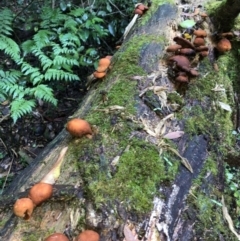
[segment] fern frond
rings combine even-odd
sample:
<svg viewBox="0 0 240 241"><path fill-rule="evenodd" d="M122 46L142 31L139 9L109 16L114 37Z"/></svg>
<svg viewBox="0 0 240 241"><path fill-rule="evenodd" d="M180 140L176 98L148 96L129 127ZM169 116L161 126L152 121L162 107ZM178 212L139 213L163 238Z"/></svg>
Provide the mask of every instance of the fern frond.
<svg viewBox="0 0 240 241"><path fill-rule="evenodd" d="M31 112L33 108L34 108L36 104L34 100L30 100L22 99L18 98L20 99L16 99L11 102L11 116L15 124L17 120L24 115Z"/></svg>
<svg viewBox="0 0 240 241"><path fill-rule="evenodd" d="M80 17L85 13L85 9L83 8L77 8L75 9L70 11L70 15L73 15L75 17Z"/></svg>
<svg viewBox="0 0 240 241"><path fill-rule="evenodd" d="M1 18L0 25L0 34L7 35L11 35L13 30L12 28L12 24L13 18L14 18L13 13L10 9L6 8L0 11L0 20Z"/></svg>
<svg viewBox="0 0 240 241"><path fill-rule="evenodd" d="M75 66L73 65L79 66L79 64L77 60L73 58L69 58L59 55L55 57L53 61L53 63L55 66L59 66L68 65L69 67L71 66Z"/></svg>
<svg viewBox="0 0 240 241"><path fill-rule="evenodd" d="M23 51L24 51L24 56L27 54L31 53L32 49L35 45L35 44L34 40L28 40L24 42L23 42L21 46Z"/></svg>
<svg viewBox="0 0 240 241"><path fill-rule="evenodd" d="M62 47L58 44L54 44L56 43L52 44L54 55L66 54L71 55L78 55L78 51L77 50L79 49L74 48Z"/></svg>
<svg viewBox="0 0 240 241"><path fill-rule="evenodd" d="M81 43L78 37L78 36L72 33L67 33L65 34L61 34L59 37L59 39L60 41L63 46L63 47L70 46L74 47L78 47L82 44Z"/></svg>
<svg viewBox="0 0 240 241"><path fill-rule="evenodd" d="M15 61L19 61L20 57L20 49L17 43L10 38L3 35L0 35L0 50L4 51L7 55L11 56L11 58Z"/></svg>
<svg viewBox="0 0 240 241"><path fill-rule="evenodd" d="M40 30L35 34L33 38L36 46L40 49L44 47L49 46L50 42L50 38L54 37L54 33L48 30L47 30L43 29L45 30Z"/></svg>
<svg viewBox="0 0 240 241"><path fill-rule="evenodd" d="M67 81L80 80L78 76L74 74L66 72L62 70L52 69L48 69L45 74L45 76L44 74L45 80L62 80Z"/></svg>
<svg viewBox="0 0 240 241"><path fill-rule="evenodd" d="M68 18L65 22L64 24L64 28L68 30L70 30L70 32L77 33L78 29L78 27L79 23L72 18Z"/></svg>
<svg viewBox="0 0 240 241"><path fill-rule="evenodd" d="M47 102L51 103L56 106L57 105L57 101L54 96L52 91L54 91L51 88L46 85L42 84L39 85L33 89L34 95L36 99L40 99Z"/></svg>
<svg viewBox="0 0 240 241"><path fill-rule="evenodd" d="M12 84L16 83L16 82L22 75L23 74L19 71L12 69L10 71L6 71L0 70L0 80L1 82L5 82L7 84L11 83Z"/></svg>
<svg viewBox="0 0 240 241"><path fill-rule="evenodd" d="M34 48L36 47L32 48L32 53L40 60L42 68L44 69L42 70L45 70L51 66L52 66L53 62L47 55L45 55L43 51L42 51L38 48Z"/></svg>

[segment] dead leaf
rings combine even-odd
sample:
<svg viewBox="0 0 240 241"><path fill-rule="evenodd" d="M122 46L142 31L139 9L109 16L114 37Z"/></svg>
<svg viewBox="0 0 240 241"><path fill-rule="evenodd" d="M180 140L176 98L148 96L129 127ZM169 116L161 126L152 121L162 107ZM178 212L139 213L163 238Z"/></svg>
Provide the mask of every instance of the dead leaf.
<svg viewBox="0 0 240 241"><path fill-rule="evenodd" d="M124 232L125 240L128 241L140 241L136 238L135 238L134 234L132 232L129 228L128 225L125 225L124 228Z"/></svg>
<svg viewBox="0 0 240 241"><path fill-rule="evenodd" d="M237 238L239 240L240 240L240 236L236 231L234 227L234 225L230 215L229 214L226 206L224 201L224 197L222 195L222 209L224 218L227 220L229 227L229 228L232 232Z"/></svg>
<svg viewBox="0 0 240 241"><path fill-rule="evenodd" d="M164 138L169 139L176 139L182 136L183 134L184 136L184 131L174 131L176 132L171 132L163 136Z"/></svg>
<svg viewBox="0 0 240 241"><path fill-rule="evenodd" d="M227 111L231 112L232 110L230 106L230 105L227 104L222 102L218 101L219 106L223 109Z"/></svg>

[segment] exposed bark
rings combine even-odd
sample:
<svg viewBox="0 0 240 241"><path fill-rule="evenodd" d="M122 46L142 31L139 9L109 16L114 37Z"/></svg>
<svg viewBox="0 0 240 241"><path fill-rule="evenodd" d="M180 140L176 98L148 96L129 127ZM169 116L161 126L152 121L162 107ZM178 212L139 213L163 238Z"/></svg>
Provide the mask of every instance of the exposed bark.
<svg viewBox="0 0 240 241"><path fill-rule="evenodd" d="M101 208L96 208L87 198L85 191L85 186L80 183L83 179L73 163L76 162L74 155L67 153L66 159L52 199L34 210L33 218L27 223L12 215L11 206L18 197L24 197L32 184L38 182L48 172L55 161L61 149L65 146L72 145L70 149L74 148L74 141L64 129L55 140L49 144L39 156L12 183L4 193L3 198L0 198L0 204L11 209L2 210L1 217L5 222L0 231L0 240L8 241L28 239L35 231L37 236L43 238L51 230L68 233L70 237L69 226L76 231L79 227L79 219L84 217L85 226L96 229L101 235L102 240L124 240L124 227L127 220L131 220L135 224L139 239L168 241L185 240L202 240L202 235L195 230L205 230L194 228L197 221L197 212L191 204L186 200L193 186L193 182L198 178L208 157L209 145L208 135L197 133L193 136L185 134L174 143L177 147L178 153L188 161L192 167L193 174L184 165L180 167L173 183L160 187L159 192L164 198L155 197L153 212L142 215L138 215L131 211L130 213L122 206L120 202L111 200L102 204ZM144 118L154 126L164 117L173 111L166 108L160 111L161 104L156 98L154 100L144 94L140 98L139 93L153 83L159 86L167 85L172 90L176 87L169 80L162 68L167 67L158 62L164 55L165 44L154 40L149 43L144 44L141 49L139 64L148 75L154 73L156 78L150 79L136 85L136 92L132 93L136 98L136 119ZM156 39L163 38L168 42L172 42L173 29L179 17L179 9L174 4L163 4L154 9L149 8L153 16L142 26L136 25L131 34L127 37L121 51L127 51L128 41L137 36L152 36ZM205 173L206 177L204 182L200 185L199 190L203 190L207 195L211 196L212 186L221 185L223 180L222 173L223 166L221 160L221 153L216 151L216 160L219 164L219 175L215 176L211 173ZM93 111L92 107L99 97L99 91L96 84L87 94L75 116L82 117ZM130 134L156 147L158 143L157 138L149 136L143 129L137 129ZM105 155L105 159L109 161L109 157L102 144L96 149L87 149L85 155L86 162L97 155L101 156ZM192 98L185 101L187 109L202 104ZM116 78L109 78L105 86L106 90L111 89L117 82ZM184 130L184 121L174 120L170 125L179 127ZM114 145L106 147L111 151L116 149L122 152L127 147L123 146L118 147ZM214 240L224 240L220 233ZM201 108L209 108L207 100ZM118 70L113 66L110 74ZM217 126L208 131L218 131ZM102 139L100 128L100 134L95 138ZM112 214L113 210L117 210L117 214ZM220 134L216 137L221 139Z"/></svg>

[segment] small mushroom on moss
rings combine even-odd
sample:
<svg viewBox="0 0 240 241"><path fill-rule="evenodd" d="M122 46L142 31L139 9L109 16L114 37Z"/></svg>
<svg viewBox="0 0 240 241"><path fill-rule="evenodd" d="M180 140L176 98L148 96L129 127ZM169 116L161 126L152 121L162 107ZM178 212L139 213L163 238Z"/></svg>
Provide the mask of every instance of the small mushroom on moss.
<svg viewBox="0 0 240 241"><path fill-rule="evenodd" d="M174 44L169 46L168 46L166 50L168 52L175 52L180 49L182 48L182 46L178 44Z"/></svg>
<svg viewBox="0 0 240 241"><path fill-rule="evenodd" d="M195 51L193 49L189 48L183 48L179 50L178 53L184 55L190 56L195 55Z"/></svg>
<svg viewBox="0 0 240 241"><path fill-rule="evenodd" d="M44 239L44 241L69 241L69 240L66 235L65 235L61 233L55 233L51 235Z"/></svg>
<svg viewBox="0 0 240 241"><path fill-rule="evenodd" d="M101 72L95 71L93 74L94 77L99 79L103 78L106 74L106 72Z"/></svg>
<svg viewBox="0 0 240 241"><path fill-rule="evenodd" d="M31 216L34 208L34 204L32 200L29 198L19 198L21 199L17 199L13 207L13 211L16 216L23 218L26 220L28 220Z"/></svg>
<svg viewBox="0 0 240 241"><path fill-rule="evenodd" d="M204 51L208 51L208 47L203 45L197 47L194 49L198 52Z"/></svg>
<svg viewBox="0 0 240 241"><path fill-rule="evenodd" d="M195 77L199 75L198 71L197 71L194 69L190 69L189 72L190 75L194 77Z"/></svg>
<svg viewBox="0 0 240 241"><path fill-rule="evenodd" d="M194 40L193 44L196 46L200 46L205 45L205 41L204 38L198 37L197 36Z"/></svg>
<svg viewBox="0 0 240 241"><path fill-rule="evenodd" d="M175 81L183 83L187 83L189 80L187 74L186 76L180 75L176 77L175 80Z"/></svg>
<svg viewBox="0 0 240 241"><path fill-rule="evenodd" d="M172 39L178 44L182 46L182 48L190 48L194 49L194 45L189 41L179 36L177 36Z"/></svg>
<svg viewBox="0 0 240 241"><path fill-rule="evenodd" d="M78 118L75 118L67 122L66 129L72 136L77 137L81 137L85 136L91 139L93 134L93 132L91 128L91 125L86 121L82 119Z"/></svg>
<svg viewBox="0 0 240 241"><path fill-rule="evenodd" d="M179 70L183 70L185 71L190 69L190 62L188 58L182 55L177 55L173 56L168 59L168 63L171 65L173 65L173 67Z"/></svg>
<svg viewBox="0 0 240 241"><path fill-rule="evenodd" d="M199 29L198 30L194 30L193 34L197 37L202 37L203 38L207 36L207 32L205 30Z"/></svg>
<svg viewBox="0 0 240 241"><path fill-rule="evenodd" d="M227 38L223 38L217 43L216 47L219 52L223 53L228 51L231 50L231 43Z"/></svg>
<svg viewBox="0 0 240 241"><path fill-rule="evenodd" d="M98 66L96 70L98 72L105 72L108 68L111 62L110 59L105 57L106 58L101 58L99 61Z"/></svg>
<svg viewBox="0 0 240 241"><path fill-rule="evenodd" d="M82 232L75 238L75 241L99 241L100 239L100 237L98 233L92 230L86 230Z"/></svg>
<svg viewBox="0 0 240 241"><path fill-rule="evenodd" d="M53 191L53 186L50 184L41 182L36 184L30 189L28 197L33 201L34 205L39 205L48 199L51 198Z"/></svg>
<svg viewBox="0 0 240 241"><path fill-rule="evenodd" d="M201 57L205 57L208 56L209 52L210 51L202 51L199 53Z"/></svg>

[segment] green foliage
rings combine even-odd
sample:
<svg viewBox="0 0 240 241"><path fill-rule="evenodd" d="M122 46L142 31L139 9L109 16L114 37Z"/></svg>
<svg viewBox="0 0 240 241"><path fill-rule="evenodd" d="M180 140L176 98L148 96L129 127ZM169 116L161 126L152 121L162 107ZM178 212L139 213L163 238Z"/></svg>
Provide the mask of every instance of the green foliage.
<svg viewBox="0 0 240 241"><path fill-rule="evenodd" d="M0 96L1 100L7 99L11 101L11 115L15 123L21 116L31 112L36 105L35 100L39 99L57 106L57 101L53 93L52 85L56 87L59 85L54 85L54 81L59 81L63 82L72 81L79 81L80 79L76 71L80 66L93 66L97 61L99 57L98 49L101 44L103 38L107 36L108 32L102 25L103 21L101 18L97 17L95 12L88 9L81 8L73 9L68 13L64 13L58 8L52 9L44 6L39 17L40 24L35 29L35 34L29 39L19 45L16 41L12 39L13 25L14 14L8 9L3 9L0 13L1 20L0 27L0 50L5 54L5 58L10 60L14 63L15 69L5 70L3 64L0 73Z"/></svg>

